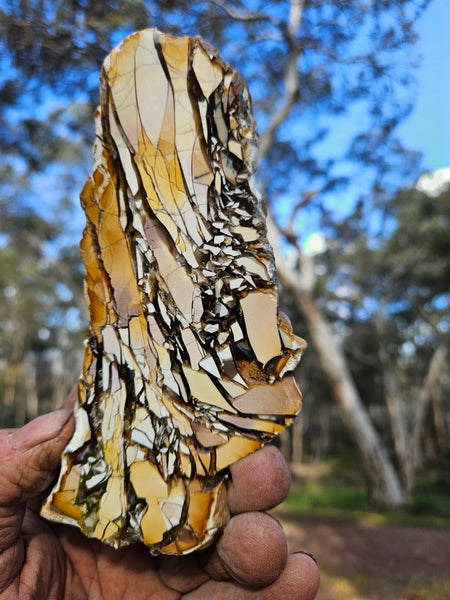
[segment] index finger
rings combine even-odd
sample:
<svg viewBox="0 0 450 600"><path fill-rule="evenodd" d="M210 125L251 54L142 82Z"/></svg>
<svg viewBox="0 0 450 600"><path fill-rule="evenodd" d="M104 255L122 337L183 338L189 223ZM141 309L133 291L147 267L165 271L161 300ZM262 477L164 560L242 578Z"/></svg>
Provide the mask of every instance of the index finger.
<svg viewBox="0 0 450 600"><path fill-rule="evenodd" d="M269 510L277 505L285 499L289 491L291 479L289 467L280 451L274 446L269 445L262 448L256 452L241 459L230 467L232 482L228 491L228 505L231 513L236 514L251 511Z"/></svg>

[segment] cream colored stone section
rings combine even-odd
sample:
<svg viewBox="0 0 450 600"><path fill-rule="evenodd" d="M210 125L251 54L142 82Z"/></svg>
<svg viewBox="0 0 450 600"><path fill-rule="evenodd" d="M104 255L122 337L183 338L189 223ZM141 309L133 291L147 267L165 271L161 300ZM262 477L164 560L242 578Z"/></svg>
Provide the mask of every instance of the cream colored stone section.
<svg viewBox="0 0 450 600"><path fill-rule="evenodd" d="M169 90L169 83L160 61L154 42L154 34L152 30L145 30L140 35L135 57L135 87L140 120L148 137L154 146L158 146Z"/></svg>
<svg viewBox="0 0 450 600"><path fill-rule="evenodd" d="M194 50L193 66L194 72L204 95L208 99L221 82L223 77L223 72L221 67L212 61L203 48L197 45Z"/></svg>
<svg viewBox="0 0 450 600"><path fill-rule="evenodd" d="M203 403L218 407L224 409L229 412L236 412L230 404L226 400L213 383L208 375L200 371L196 371L184 365L182 368L188 382L192 395L198 399Z"/></svg>
<svg viewBox="0 0 450 600"><path fill-rule="evenodd" d="M244 316L245 323L249 340L257 359L264 365L272 358L280 355L282 352L281 344L278 332L277 307L277 296L272 292L266 292L254 291L249 293L243 298L241 298L240 303Z"/></svg>

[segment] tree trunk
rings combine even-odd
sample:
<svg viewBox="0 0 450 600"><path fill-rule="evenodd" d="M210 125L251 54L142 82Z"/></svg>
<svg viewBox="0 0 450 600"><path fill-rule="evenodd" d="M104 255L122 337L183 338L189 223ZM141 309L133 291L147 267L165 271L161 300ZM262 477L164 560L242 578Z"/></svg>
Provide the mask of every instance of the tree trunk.
<svg viewBox="0 0 450 600"><path fill-rule="evenodd" d="M291 427L292 431L293 440L292 441L292 458L294 463L301 463L303 456L303 420L300 418L295 420Z"/></svg>
<svg viewBox="0 0 450 600"><path fill-rule="evenodd" d="M330 324L320 310L309 291L312 287L313 275L313 265L306 260L301 274L290 268L279 252L280 245L278 231L272 217L268 215L267 224L276 259L278 276L282 284L294 300L306 323L311 341L318 355L322 369L338 404L343 421L360 453L364 472L367 481L370 500L377 505L385 507L393 507L401 505L405 502L405 495L399 479L391 462L386 448L373 425L367 411L362 402L351 374L344 354L337 340Z"/></svg>
<svg viewBox="0 0 450 600"><path fill-rule="evenodd" d="M26 407L26 421L32 420L38 416L39 412L39 403L37 391L37 371L35 361L35 356L29 352L24 360L25 374L24 372L25 381L26 399L25 397Z"/></svg>
<svg viewBox="0 0 450 600"><path fill-rule="evenodd" d="M392 465L386 449L378 435L360 398L347 364L346 359L335 337L333 330L309 294L296 290L296 296L297 304L307 325L311 340L319 357L321 365L341 411L342 418L358 448L362 458L364 470L368 484L370 497L373 502L379 505L387 507L399 506L404 503L405 497L400 482Z"/></svg>
<svg viewBox="0 0 450 600"><path fill-rule="evenodd" d="M440 388L437 385L432 391L432 400L433 420L435 432L436 448L438 457L442 457L445 449L446 427L446 421L443 406L442 393Z"/></svg>
<svg viewBox="0 0 450 600"><path fill-rule="evenodd" d="M384 391L384 395L388 411L390 427L399 469L408 494L412 484L410 478L411 473L408 468L408 456L407 429L404 412L402 408L398 386L396 377L393 370L392 360L386 348L386 343L388 326L385 315L383 302L375 318L376 328L378 333L379 343L378 356L380 361Z"/></svg>
<svg viewBox="0 0 450 600"><path fill-rule="evenodd" d="M335 337L331 327L308 292L313 288L309 285L314 276L311 263L302 264L301 281L299 272L290 269L280 252L278 229L269 211L267 219L268 232L273 244L280 279L283 285L293 298L306 321L311 339L318 354L321 365L341 410L342 417L361 454L372 500L383 506L397 506L404 503L404 494L396 473L391 463L386 449L378 435L360 398L343 353ZM285 90L279 107L272 117L260 140L259 161L263 161L272 145L276 131L289 114L300 92L300 86L298 72L298 61L303 47L295 41L301 24L304 3L302 0L290 0L289 25L286 34L291 50L284 78Z"/></svg>
<svg viewBox="0 0 450 600"><path fill-rule="evenodd" d="M13 406L15 403L16 391L18 379L18 375L20 370L24 352L26 332L23 322L16 322L14 329L14 335L12 341L12 346L4 381L4 388L2 402L5 406Z"/></svg>
<svg viewBox="0 0 450 600"><path fill-rule="evenodd" d="M288 463L292 463L291 438L291 433L290 429L286 429L280 436L279 435L277 444L285 459Z"/></svg>
<svg viewBox="0 0 450 600"><path fill-rule="evenodd" d="M439 377L442 366L444 365L447 354L447 348L442 342L434 352L430 361L428 371L424 380L424 383L418 398L417 406L411 439L408 466L409 475L408 479L412 480L414 474L420 462L420 446L423 430L423 426L429 401L433 394L433 389L436 385Z"/></svg>

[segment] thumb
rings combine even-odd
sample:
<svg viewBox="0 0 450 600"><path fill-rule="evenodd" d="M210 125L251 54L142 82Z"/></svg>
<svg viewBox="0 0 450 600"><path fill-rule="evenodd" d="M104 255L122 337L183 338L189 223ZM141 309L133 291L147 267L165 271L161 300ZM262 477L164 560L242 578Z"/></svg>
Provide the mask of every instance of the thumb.
<svg viewBox="0 0 450 600"><path fill-rule="evenodd" d="M0 430L0 507L4 508L18 506L43 492L51 483L58 468L61 453L68 442L73 431L73 422L70 410L64 409L37 418L19 429Z"/></svg>
<svg viewBox="0 0 450 600"><path fill-rule="evenodd" d="M72 432L74 420L70 419L71 411L61 410L38 418L19 429L0 430L0 595L19 574L26 559L24 544L20 537L27 501L43 492L56 475L60 455Z"/></svg>

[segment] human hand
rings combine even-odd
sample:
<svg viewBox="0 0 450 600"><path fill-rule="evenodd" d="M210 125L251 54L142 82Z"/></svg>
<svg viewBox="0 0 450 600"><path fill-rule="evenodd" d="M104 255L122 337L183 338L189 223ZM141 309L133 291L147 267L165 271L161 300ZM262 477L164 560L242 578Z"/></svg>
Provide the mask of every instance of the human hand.
<svg viewBox="0 0 450 600"><path fill-rule="evenodd" d="M231 467L232 480L227 497L232 517L219 540L211 548L183 557L152 557L145 546L139 545L115 550L96 540L87 538L75 528L44 521L38 514L43 492L55 480L62 451L73 433L72 411L62 410L38 418L21 428L0 431L0 600L180 600L313 600L317 592L319 579L316 564L302 552L288 557L284 532L276 520L270 515L260 512L271 508L283 500L289 488L289 472L282 456L276 448L268 446L243 459Z"/></svg>

